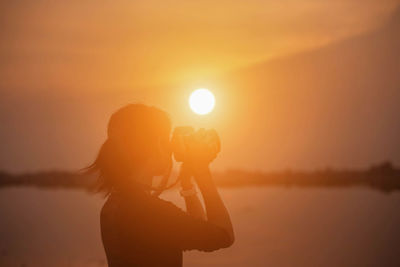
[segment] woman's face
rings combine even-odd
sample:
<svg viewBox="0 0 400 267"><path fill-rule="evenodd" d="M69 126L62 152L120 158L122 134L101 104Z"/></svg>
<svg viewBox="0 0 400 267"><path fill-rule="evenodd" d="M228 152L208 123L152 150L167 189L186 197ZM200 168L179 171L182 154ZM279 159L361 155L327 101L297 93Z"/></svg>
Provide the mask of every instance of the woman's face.
<svg viewBox="0 0 400 267"><path fill-rule="evenodd" d="M162 175L167 173L172 166L172 150L170 141L169 137L169 133L168 135L163 136L159 138L158 145L158 151L156 152L154 157L152 157L152 169L154 170L153 175L156 176Z"/></svg>

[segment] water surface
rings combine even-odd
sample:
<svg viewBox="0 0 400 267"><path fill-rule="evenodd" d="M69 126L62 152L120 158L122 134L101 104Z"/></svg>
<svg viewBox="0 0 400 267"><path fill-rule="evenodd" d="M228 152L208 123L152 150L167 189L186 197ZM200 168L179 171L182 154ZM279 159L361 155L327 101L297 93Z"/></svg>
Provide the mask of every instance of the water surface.
<svg viewBox="0 0 400 267"><path fill-rule="evenodd" d="M236 233L236 242L231 248L210 253L196 252L186 252L184 258L185 266L353 266L400 266L400 216L399 212L400 194L395 192L389 195L363 188L334 189L313 188L246 187L220 190L231 213ZM99 211L104 200L99 196L93 196L81 191L65 190L44 190L33 188L11 188L0 190L0 266L107 266L100 238L99 227ZM166 192L164 197L182 207L183 203L176 191Z"/></svg>

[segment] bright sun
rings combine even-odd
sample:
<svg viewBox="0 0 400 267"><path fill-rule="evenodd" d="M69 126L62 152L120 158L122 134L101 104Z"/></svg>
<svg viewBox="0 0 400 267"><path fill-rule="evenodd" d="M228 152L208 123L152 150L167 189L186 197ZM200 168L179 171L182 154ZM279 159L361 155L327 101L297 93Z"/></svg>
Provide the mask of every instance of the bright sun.
<svg viewBox="0 0 400 267"><path fill-rule="evenodd" d="M207 89L198 89L194 91L193 91L189 98L189 104L191 109L196 113L200 115L204 115L212 111L215 105L215 98L211 91Z"/></svg>

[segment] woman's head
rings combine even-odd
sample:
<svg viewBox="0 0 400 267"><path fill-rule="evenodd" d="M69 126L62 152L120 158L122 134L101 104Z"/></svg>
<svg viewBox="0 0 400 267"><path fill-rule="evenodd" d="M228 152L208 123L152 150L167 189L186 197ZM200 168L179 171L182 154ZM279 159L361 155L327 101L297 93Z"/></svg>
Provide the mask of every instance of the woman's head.
<svg viewBox="0 0 400 267"><path fill-rule="evenodd" d="M94 163L89 167L90 171L99 171L99 177L98 184L100 190L108 192L116 188L130 186L133 184L134 180L143 176L150 177L165 174L171 166L172 162L169 138L171 127L171 123L167 114L163 111L157 108L148 106L141 104L129 104L115 112L111 117L108 124L107 135L107 139L102 146Z"/></svg>

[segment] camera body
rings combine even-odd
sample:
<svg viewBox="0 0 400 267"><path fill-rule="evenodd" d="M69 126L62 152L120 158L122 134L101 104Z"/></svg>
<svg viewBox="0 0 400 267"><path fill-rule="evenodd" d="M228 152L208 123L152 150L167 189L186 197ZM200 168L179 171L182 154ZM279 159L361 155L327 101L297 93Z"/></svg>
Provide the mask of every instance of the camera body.
<svg viewBox="0 0 400 267"><path fill-rule="evenodd" d="M181 162L200 161L204 162L209 163L215 159L221 148L220 139L216 131L212 129L207 130L203 128L198 129L200 130L195 131L193 127L189 126L181 126L174 129L171 141L172 149L174 157L177 162Z"/></svg>

